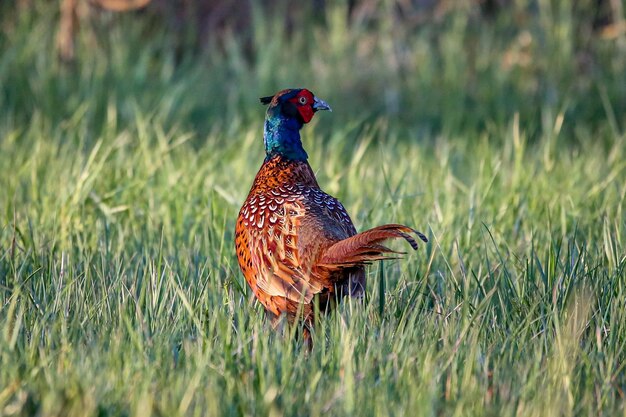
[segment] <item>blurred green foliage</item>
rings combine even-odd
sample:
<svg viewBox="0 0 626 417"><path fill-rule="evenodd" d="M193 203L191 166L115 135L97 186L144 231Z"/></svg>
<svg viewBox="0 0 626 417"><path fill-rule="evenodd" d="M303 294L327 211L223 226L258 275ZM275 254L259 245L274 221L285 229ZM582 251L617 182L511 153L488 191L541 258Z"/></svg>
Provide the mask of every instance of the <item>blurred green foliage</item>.
<svg viewBox="0 0 626 417"><path fill-rule="evenodd" d="M20 9L8 2L2 4L2 25L0 79L5 116L23 124L36 112L49 119L72 117L82 106L90 106L85 114L96 128L106 121L107 108L114 104L120 124L132 122L134 104L161 114L171 124L191 125L204 135L217 124L230 124L233 119L247 120L259 112L251 105L256 97L290 86L306 86L329 100L339 110L333 120L341 125L358 118L384 115L399 123L409 138L419 139L442 132L455 133L484 130L511 120L516 112L532 138L551 128L548 121L562 113L573 142L581 138L578 129L595 131L607 127L606 120L614 120L612 128L623 129L622 120L626 111L626 41L622 16L616 15L606 26L594 27L599 2L535 1L522 0L509 2L489 15L476 4L452 5L442 1L427 9L398 7L406 3L362 1L359 8L342 2L327 2L321 19L292 11L297 7L281 7L252 2L239 5L243 17L228 26L203 29L192 14L194 8L157 7L159 2L139 12L115 13L95 8L79 9L80 26L75 32L76 58L69 66L58 63L54 41L59 29L58 3L36 2ZM309 1L301 7L310 9Z"/></svg>

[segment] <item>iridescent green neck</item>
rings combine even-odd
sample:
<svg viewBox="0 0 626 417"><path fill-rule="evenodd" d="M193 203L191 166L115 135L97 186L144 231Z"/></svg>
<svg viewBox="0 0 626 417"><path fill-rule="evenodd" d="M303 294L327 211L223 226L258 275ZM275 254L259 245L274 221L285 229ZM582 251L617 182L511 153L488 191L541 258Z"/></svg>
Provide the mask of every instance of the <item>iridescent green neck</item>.
<svg viewBox="0 0 626 417"><path fill-rule="evenodd" d="M266 117L264 129L264 140L267 160L276 155L279 155L291 160L307 160L308 156L303 148L299 131L304 124L295 117L287 117L280 113L279 109L269 109Z"/></svg>

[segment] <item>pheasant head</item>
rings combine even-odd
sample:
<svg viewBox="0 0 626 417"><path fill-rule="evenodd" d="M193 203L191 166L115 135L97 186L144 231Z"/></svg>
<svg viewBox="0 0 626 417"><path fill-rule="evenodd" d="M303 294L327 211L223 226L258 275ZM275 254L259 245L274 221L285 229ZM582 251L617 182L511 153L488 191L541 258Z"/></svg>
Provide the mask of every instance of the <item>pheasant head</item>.
<svg viewBox="0 0 626 417"><path fill-rule="evenodd" d="M285 89L274 95L260 98L261 103L269 105L266 115L264 130L264 139L266 154L266 159L278 155L291 160L306 160L308 157L302 146L299 132L303 125L311 121L315 113L320 110L331 110L330 106L307 89Z"/></svg>

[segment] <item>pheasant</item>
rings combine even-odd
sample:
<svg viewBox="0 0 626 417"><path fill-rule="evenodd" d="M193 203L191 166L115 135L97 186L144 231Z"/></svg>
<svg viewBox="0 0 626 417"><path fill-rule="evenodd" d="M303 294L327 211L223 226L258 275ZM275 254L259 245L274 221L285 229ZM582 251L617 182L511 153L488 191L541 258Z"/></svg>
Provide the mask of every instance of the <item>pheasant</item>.
<svg viewBox="0 0 626 417"><path fill-rule="evenodd" d="M399 253L381 244L387 239L404 238L416 251L418 244L414 235L425 243L429 240L421 233L401 224L388 224L358 233L343 205L336 199L321 190L303 148L299 131L320 110L331 110L328 104L306 89L285 89L272 96L260 98L261 103L268 106L264 128L265 159L255 178L248 196L240 210L236 225L235 242L238 263L253 293L275 321L285 314L289 321L303 320L307 334L313 323L315 298L321 311L327 311L344 296L362 297L366 288L365 265Z"/></svg>

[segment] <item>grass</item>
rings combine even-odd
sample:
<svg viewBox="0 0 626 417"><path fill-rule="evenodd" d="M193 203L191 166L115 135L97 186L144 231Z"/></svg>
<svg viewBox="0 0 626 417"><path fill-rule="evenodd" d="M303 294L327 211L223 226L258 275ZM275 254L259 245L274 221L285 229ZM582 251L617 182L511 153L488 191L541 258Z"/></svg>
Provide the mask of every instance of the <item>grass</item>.
<svg viewBox="0 0 626 417"><path fill-rule="evenodd" d="M283 36L269 17L255 17L256 57L247 62L235 37L225 50L178 57L171 50L174 36L153 26L149 41L140 15L100 16L80 32L78 61L73 68L59 65L53 50L55 12L49 4L36 2L31 10L0 18L0 289L0 415L78 416L211 415L509 415L524 416L625 414L626 274L625 227L626 166L624 58L619 41L591 37L583 43L593 63L588 71L574 65L581 50L575 16L565 2L558 7L539 0L530 20L511 26L514 12L489 23L462 9L413 31L395 26L389 17L345 28L341 5L328 6L327 27L304 27L313 38ZM238 270L233 247L234 219L263 156L261 137L263 110L255 98L291 85L308 86L333 106L334 113L319 115L303 132L305 145L323 188L343 201L359 229L393 221L409 224L426 233L432 242L401 260L371 267L367 300L345 304L316 330L317 343L309 355L292 337L274 334Z"/></svg>

